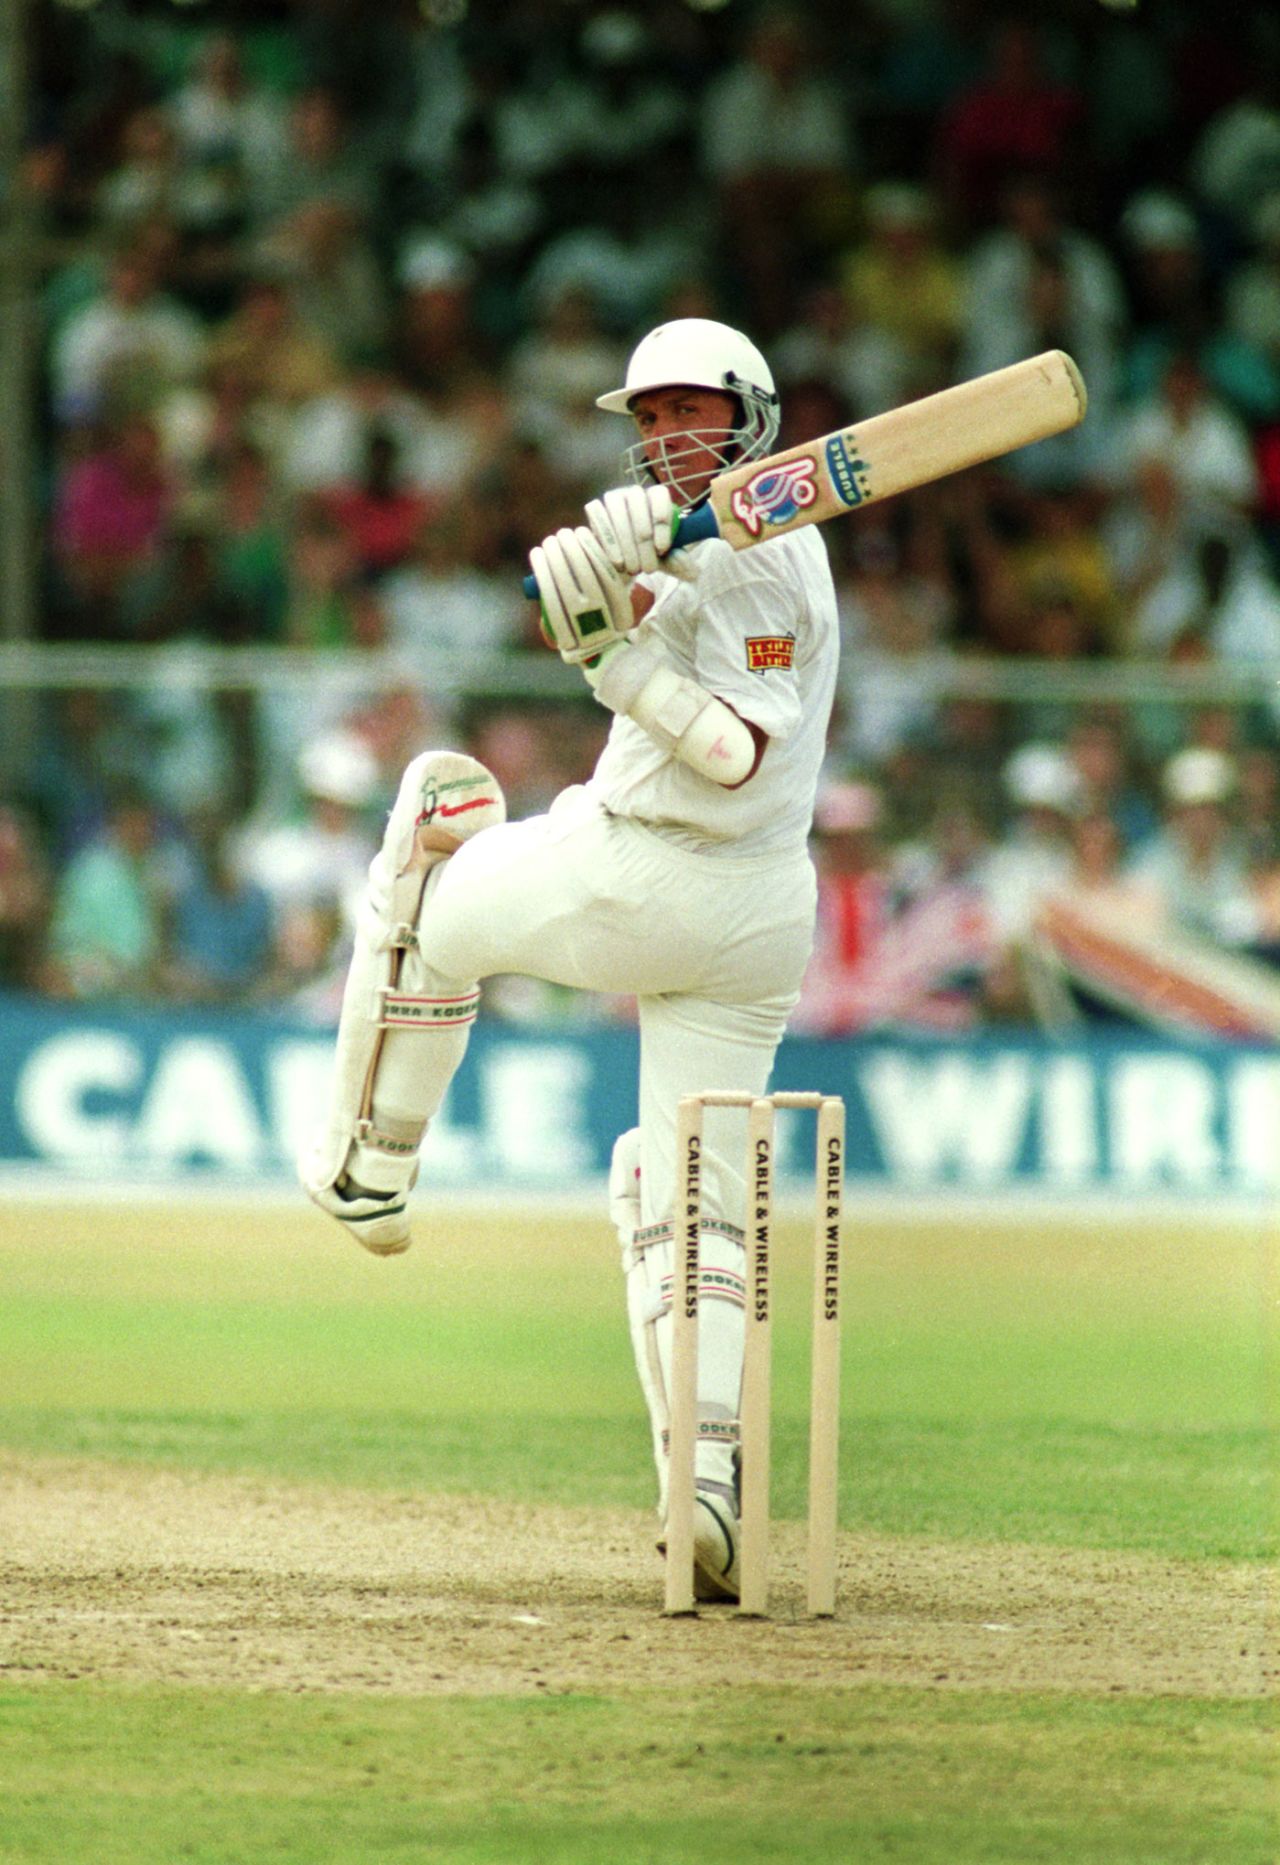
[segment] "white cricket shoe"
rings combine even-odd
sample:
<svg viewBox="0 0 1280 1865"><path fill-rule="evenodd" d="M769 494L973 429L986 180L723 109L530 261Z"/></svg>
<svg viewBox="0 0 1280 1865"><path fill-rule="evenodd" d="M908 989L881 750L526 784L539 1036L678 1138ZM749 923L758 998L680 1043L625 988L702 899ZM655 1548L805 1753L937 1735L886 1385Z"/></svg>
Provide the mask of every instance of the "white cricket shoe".
<svg viewBox="0 0 1280 1865"><path fill-rule="evenodd" d="M730 1503L718 1494L700 1490L695 1501L694 1559L694 1590L697 1601L735 1603L739 1600L739 1520Z"/></svg>
<svg viewBox="0 0 1280 1865"><path fill-rule="evenodd" d="M694 1522L694 1597L701 1603L737 1603L739 1596L739 1521L733 1502L719 1484L710 1490L700 1485L695 1499ZM665 1557L667 1553L666 1531L657 1542L658 1551Z"/></svg>
<svg viewBox="0 0 1280 1865"><path fill-rule="evenodd" d="M308 1194L317 1205L340 1223L361 1247L376 1255L386 1256L402 1253L410 1246L411 1234L407 1212L408 1189L387 1194L378 1194L353 1184L344 1178L340 1184L321 1188L307 1186Z"/></svg>

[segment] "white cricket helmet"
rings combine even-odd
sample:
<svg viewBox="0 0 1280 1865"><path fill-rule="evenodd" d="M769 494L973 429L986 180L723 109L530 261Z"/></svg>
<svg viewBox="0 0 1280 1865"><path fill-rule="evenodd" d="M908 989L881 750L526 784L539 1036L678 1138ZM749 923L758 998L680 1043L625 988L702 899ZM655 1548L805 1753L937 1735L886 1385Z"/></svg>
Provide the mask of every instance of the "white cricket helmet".
<svg viewBox="0 0 1280 1865"><path fill-rule="evenodd" d="M624 386L599 397L596 405L607 412L629 413L636 397L648 391L683 386L708 389L735 397L740 413L735 426L717 432L714 450L723 469L770 452L779 430L779 404L771 370L757 346L741 332L716 320L683 317L658 326L639 342L629 359ZM682 452L705 446L710 436L668 436L661 449L667 477L678 500L681 495L679 464ZM630 475L641 482L657 477L644 442L628 448L627 461ZM676 444L683 439L690 443L686 450Z"/></svg>

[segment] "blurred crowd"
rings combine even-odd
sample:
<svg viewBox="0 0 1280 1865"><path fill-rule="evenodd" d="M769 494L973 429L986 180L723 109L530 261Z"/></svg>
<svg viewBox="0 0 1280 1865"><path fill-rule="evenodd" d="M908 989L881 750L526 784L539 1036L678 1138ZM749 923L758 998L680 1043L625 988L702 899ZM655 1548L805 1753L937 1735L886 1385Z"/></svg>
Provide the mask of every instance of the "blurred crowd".
<svg viewBox="0 0 1280 1865"><path fill-rule="evenodd" d="M521 815L589 772L608 720L566 680L562 699L517 700L519 667L546 659L519 584L528 547L620 474L621 423L594 410L639 334L666 315L721 315L752 333L775 365L787 444L1052 346L1076 356L1090 389L1090 418L1074 433L826 530L842 605L844 671L815 843L824 871L823 936L801 1020L813 1029L993 1019L1029 1012L1015 952L1044 889L1115 887L1209 939L1265 954L1280 942L1276 707L1012 705L958 698L945 670L975 655L1041 664L1221 665L1280 675L1280 15L1264 4L1216 10L1176 0L1134 15L1070 0L1012 11L989 0L806 0L806 4L437 0L106 1L35 9L25 167L41 325L42 631L51 642L146 645L155 676L127 690L67 689L42 701L27 777L0 813L0 977L74 998L152 995L333 1013L348 909L403 763L429 739L464 745L491 764ZM316 674L216 692L188 674L207 645L314 649ZM494 994L511 1015L554 1013L560 1005L516 985Z"/></svg>

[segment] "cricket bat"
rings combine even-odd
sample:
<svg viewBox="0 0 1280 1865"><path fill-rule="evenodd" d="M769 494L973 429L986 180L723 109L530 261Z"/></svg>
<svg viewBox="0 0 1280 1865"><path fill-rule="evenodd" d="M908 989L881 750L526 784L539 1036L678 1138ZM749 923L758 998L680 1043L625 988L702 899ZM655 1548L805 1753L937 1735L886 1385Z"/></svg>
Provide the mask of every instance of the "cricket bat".
<svg viewBox="0 0 1280 1865"><path fill-rule="evenodd" d="M671 549L718 536L736 550L745 550L802 526L821 522L933 481L1075 427L1086 413L1087 394L1078 366L1064 351L1052 350L946 389L777 454L730 469L713 480L706 501L679 520ZM536 599L536 581L528 575L524 593Z"/></svg>

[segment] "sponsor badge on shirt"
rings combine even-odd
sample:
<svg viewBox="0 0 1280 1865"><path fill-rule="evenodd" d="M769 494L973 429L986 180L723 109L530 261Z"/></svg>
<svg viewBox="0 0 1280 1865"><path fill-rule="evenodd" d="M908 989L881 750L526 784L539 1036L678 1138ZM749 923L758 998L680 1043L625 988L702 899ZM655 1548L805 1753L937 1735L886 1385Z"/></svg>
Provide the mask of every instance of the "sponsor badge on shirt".
<svg viewBox="0 0 1280 1865"><path fill-rule="evenodd" d="M772 669L790 669L794 663L795 639L789 636L746 637L747 666L749 671L766 671Z"/></svg>

